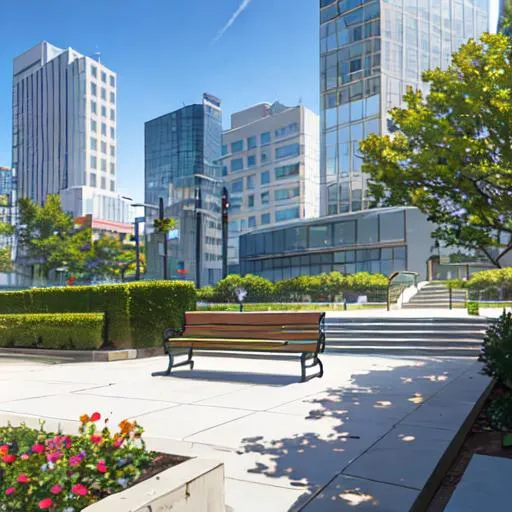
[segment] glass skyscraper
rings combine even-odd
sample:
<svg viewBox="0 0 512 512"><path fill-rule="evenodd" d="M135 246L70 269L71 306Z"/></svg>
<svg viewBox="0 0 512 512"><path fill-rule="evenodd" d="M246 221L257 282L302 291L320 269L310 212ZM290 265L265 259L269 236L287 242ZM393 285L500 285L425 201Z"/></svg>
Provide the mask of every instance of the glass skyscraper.
<svg viewBox="0 0 512 512"><path fill-rule="evenodd" d="M322 214L327 215L364 209L368 208L368 192L366 178L361 171L362 160L359 151L359 142L371 133L383 134L387 131L387 110L400 105L407 86L426 88L421 81L421 71L438 67L447 68L453 54L463 42L472 37L476 38L489 29L488 0L384 0L378 1L350 0L320 0L321 106L321 150Z"/></svg>
<svg viewBox="0 0 512 512"><path fill-rule="evenodd" d="M222 277L221 196L222 191L220 159L221 155L222 121L220 101L213 96L204 94L203 103L190 105L145 123L145 203L156 206L163 197L165 208L165 216L175 218L178 222L178 229L168 236L169 259L168 270L170 278L191 279L201 286L213 284ZM147 273L148 277L161 278L163 273L163 244L162 235L153 231L153 223L159 212L148 206L146 210Z"/></svg>

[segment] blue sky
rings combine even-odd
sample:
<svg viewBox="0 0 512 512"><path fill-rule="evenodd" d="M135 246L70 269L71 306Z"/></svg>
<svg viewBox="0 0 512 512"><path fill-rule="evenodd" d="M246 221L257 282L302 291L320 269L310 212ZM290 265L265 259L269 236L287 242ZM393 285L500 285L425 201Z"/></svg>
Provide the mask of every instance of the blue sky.
<svg viewBox="0 0 512 512"><path fill-rule="evenodd" d="M202 92L209 92L221 98L224 112L224 128L229 127L229 114L257 102L279 100L286 104L297 104L299 100L318 113L319 93L319 0L90 0L86 2L75 0L20 0L16 1L0 0L0 18L3 22L0 34L0 165L10 165L12 59L43 39L63 48L70 46L87 56L101 51L102 62L118 74L118 182L120 192L139 201L143 199L143 177L144 157L143 122L188 104L201 101ZM499 0L490 0L494 13Z"/></svg>

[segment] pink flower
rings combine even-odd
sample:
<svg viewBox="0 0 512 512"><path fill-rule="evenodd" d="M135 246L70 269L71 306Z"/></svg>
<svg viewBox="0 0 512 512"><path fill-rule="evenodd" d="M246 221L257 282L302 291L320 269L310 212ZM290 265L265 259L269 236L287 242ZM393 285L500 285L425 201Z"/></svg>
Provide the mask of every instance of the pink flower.
<svg viewBox="0 0 512 512"><path fill-rule="evenodd" d="M103 439L101 435L98 435L94 434L92 435L91 435L90 439L93 444L99 444L101 443Z"/></svg>
<svg viewBox="0 0 512 512"><path fill-rule="evenodd" d="M124 439L120 437L114 441L113 445L115 448L119 448L123 443Z"/></svg>
<svg viewBox="0 0 512 512"><path fill-rule="evenodd" d="M73 455L75 456L71 456L69 460L69 465L73 467L78 466L81 462L82 458L78 455Z"/></svg>
<svg viewBox="0 0 512 512"><path fill-rule="evenodd" d="M25 453L21 455L21 459L24 460L24 461L29 459L29 455L26 453Z"/></svg>
<svg viewBox="0 0 512 512"><path fill-rule="evenodd" d="M27 475L25 474L20 474L17 479L18 483L22 483L23 484L28 483L29 479Z"/></svg>
<svg viewBox="0 0 512 512"><path fill-rule="evenodd" d="M37 443L32 446L32 452L40 454L44 452L45 450L45 446Z"/></svg>
<svg viewBox="0 0 512 512"><path fill-rule="evenodd" d="M99 460L96 467L100 473L106 473L107 471L107 469L106 464L104 460Z"/></svg>
<svg viewBox="0 0 512 512"><path fill-rule="evenodd" d="M59 494L62 491L63 487L61 486L62 485L56 484L55 485L51 487L50 492L51 493L55 495Z"/></svg>
<svg viewBox="0 0 512 512"><path fill-rule="evenodd" d="M70 449L72 443L71 438L70 436L66 436L65 441L65 445L66 449Z"/></svg>
<svg viewBox="0 0 512 512"><path fill-rule="evenodd" d="M90 418L91 423L92 422L95 422L101 419L101 417L100 413L96 412L94 412Z"/></svg>
<svg viewBox="0 0 512 512"><path fill-rule="evenodd" d="M88 490L84 485L80 484L75 484L71 489L72 493L80 496L84 496L88 494Z"/></svg>
<svg viewBox="0 0 512 512"><path fill-rule="evenodd" d="M57 451L58 452L48 453L46 456L48 461L53 463L57 462L60 458L61 457L61 453Z"/></svg>
<svg viewBox="0 0 512 512"><path fill-rule="evenodd" d="M8 464L10 464L14 462L17 458L16 455L7 454L2 457L2 461Z"/></svg>
<svg viewBox="0 0 512 512"><path fill-rule="evenodd" d="M42 500L38 503L40 509L49 509L53 504L53 500L50 498L46 498Z"/></svg>
<svg viewBox="0 0 512 512"><path fill-rule="evenodd" d="M8 495L14 494L16 491L17 490L13 487L10 487L6 489L5 494Z"/></svg>

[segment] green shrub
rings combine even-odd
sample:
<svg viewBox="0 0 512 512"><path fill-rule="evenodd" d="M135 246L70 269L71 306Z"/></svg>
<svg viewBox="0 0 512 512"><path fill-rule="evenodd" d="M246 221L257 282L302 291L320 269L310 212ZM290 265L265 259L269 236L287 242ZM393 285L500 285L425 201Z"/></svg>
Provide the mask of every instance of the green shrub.
<svg viewBox="0 0 512 512"><path fill-rule="evenodd" d="M213 302L215 299L215 288L212 286L206 286L196 291L198 292L197 293L197 300L201 302Z"/></svg>
<svg viewBox="0 0 512 512"><path fill-rule="evenodd" d="M193 283L177 281L154 281L137 283L34 289L17 292L8 292L0 293L0 313L24 313L28 314L41 313L105 313L105 343L119 349L145 347L160 344L162 331L166 327L178 327L182 325L185 311L195 309L196 294ZM157 329L164 325L160 332L156 335Z"/></svg>
<svg viewBox="0 0 512 512"><path fill-rule="evenodd" d="M214 302L229 303L233 303L237 302L236 291L237 288L243 288L248 292L244 302L262 302L274 300L275 292L275 287L273 283L262 277L249 274L242 276L236 274L232 274L218 282L214 288L214 292L210 299Z"/></svg>
<svg viewBox="0 0 512 512"><path fill-rule="evenodd" d="M468 282L469 289L473 292L478 292L482 300L508 300L512 299L512 267L508 267L508 268L489 270L478 272L473 274Z"/></svg>
<svg viewBox="0 0 512 512"><path fill-rule="evenodd" d="M492 400L487 410L487 415L491 425L494 429L501 430L509 430L512 426L512 395L506 394Z"/></svg>
<svg viewBox="0 0 512 512"><path fill-rule="evenodd" d="M510 385L512 382L512 313L504 313L495 323L493 323L489 328L484 338L480 360L485 363L483 370L489 376L495 377L505 384Z"/></svg>
<svg viewBox="0 0 512 512"><path fill-rule="evenodd" d="M471 301L467 303L467 308L469 316L470 315L478 316L479 314L479 303L474 301Z"/></svg>
<svg viewBox="0 0 512 512"><path fill-rule="evenodd" d="M0 315L0 347L15 347L57 349L67 349L90 350L99 349L103 343L104 315L100 313L69 313L65 314L18 314Z"/></svg>

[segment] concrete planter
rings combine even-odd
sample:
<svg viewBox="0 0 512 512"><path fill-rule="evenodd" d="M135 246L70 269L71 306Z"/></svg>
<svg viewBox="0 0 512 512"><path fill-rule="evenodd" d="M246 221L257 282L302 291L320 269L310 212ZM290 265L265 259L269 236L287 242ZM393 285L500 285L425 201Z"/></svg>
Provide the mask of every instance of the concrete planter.
<svg viewBox="0 0 512 512"><path fill-rule="evenodd" d="M225 512L224 491L224 468L223 463L204 459L190 459L124 491L110 496L84 509L84 512L162 512L166 511L181 512Z"/></svg>

